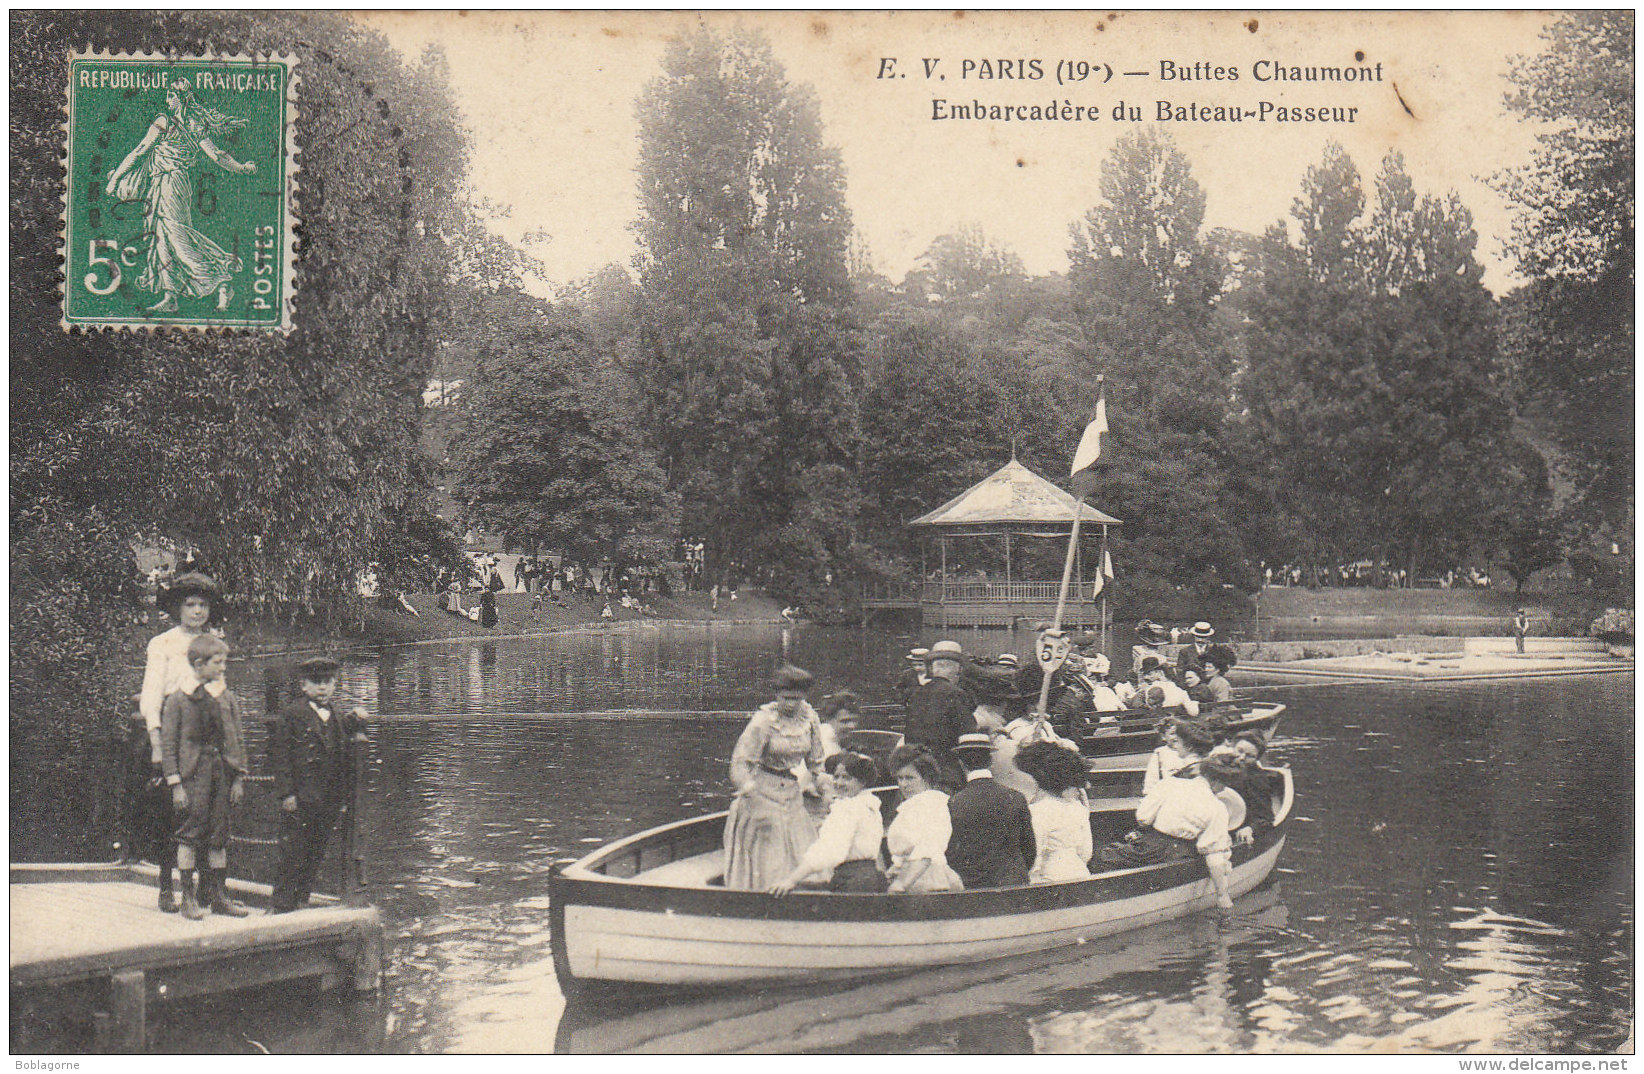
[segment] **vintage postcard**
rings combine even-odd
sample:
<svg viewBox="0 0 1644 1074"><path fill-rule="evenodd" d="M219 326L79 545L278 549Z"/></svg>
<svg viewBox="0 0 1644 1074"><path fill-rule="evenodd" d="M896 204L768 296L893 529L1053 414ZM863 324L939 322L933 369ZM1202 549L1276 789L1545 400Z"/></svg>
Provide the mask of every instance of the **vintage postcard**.
<svg viewBox="0 0 1644 1074"><path fill-rule="evenodd" d="M10 21L10 1050L22 1070L57 1070L61 1055L580 1053L1095 1054L1121 1072L1215 1053L1282 1069L1304 1054L1413 1055L1473 1069L1623 1071L1636 1042L1634 24L1632 11L1135 11L13 10Z"/></svg>

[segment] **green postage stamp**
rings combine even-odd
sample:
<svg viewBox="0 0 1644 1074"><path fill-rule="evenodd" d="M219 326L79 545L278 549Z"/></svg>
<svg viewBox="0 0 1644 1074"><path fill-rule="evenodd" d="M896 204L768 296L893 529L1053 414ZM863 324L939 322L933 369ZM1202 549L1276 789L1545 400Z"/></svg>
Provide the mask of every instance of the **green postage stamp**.
<svg viewBox="0 0 1644 1074"><path fill-rule="evenodd" d="M129 55L81 53L70 57L67 99L67 176L63 219L63 327L131 329L182 328L291 329L295 211L295 57Z"/></svg>

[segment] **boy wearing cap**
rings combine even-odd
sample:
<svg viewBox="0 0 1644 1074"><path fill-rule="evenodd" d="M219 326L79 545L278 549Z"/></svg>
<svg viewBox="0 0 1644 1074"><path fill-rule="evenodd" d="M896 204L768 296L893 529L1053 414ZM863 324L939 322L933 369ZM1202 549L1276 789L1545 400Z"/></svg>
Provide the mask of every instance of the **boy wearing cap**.
<svg viewBox="0 0 1644 1074"><path fill-rule="evenodd" d="M181 879L182 914L191 920L201 920L208 910L225 916L244 917L249 911L228 899L225 887L231 806L240 803L247 764L242 728L242 705L224 681L229 651L227 643L211 634L201 634L192 640L185 651L196 682L192 689L180 689L167 695L161 710L162 770L170 788L174 813L180 820L176 831L177 863ZM200 850L205 848L208 860L196 890L195 870Z"/></svg>
<svg viewBox="0 0 1644 1074"><path fill-rule="evenodd" d="M281 709L271 745L271 766L281 813L279 841L280 859L270 913L284 913L306 905L332 830L347 797L350 772L347 744L367 742L363 728L366 712L357 705L344 714L335 697L339 664L330 658L315 657L301 663L298 676L303 697Z"/></svg>

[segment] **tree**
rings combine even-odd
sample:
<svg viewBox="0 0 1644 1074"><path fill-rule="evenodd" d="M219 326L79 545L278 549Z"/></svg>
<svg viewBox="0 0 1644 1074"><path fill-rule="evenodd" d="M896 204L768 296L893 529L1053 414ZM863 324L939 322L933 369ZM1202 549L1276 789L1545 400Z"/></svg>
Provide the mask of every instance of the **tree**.
<svg viewBox="0 0 1644 1074"><path fill-rule="evenodd" d="M1530 279L1528 327L1521 352L1536 398L1533 404L1552 421L1554 436L1564 453L1559 468L1577 489L1571 512L1579 532L1631 548L1633 531L1635 132L1633 12L1623 10L1570 12L1559 15L1542 34L1547 50L1514 66L1512 77L1518 88L1505 100L1509 110L1547 125L1529 166L1495 176L1495 185L1520 206L1513 242L1521 274Z"/></svg>
<svg viewBox="0 0 1644 1074"><path fill-rule="evenodd" d="M991 290L1009 286L1023 276L1021 260L1007 248L988 238L979 225L970 224L934 239L921 256L918 268L904 281L904 288L938 296L946 300L980 298Z"/></svg>
<svg viewBox="0 0 1644 1074"><path fill-rule="evenodd" d="M1247 411L1247 443L1260 456L1274 510L1291 521L1267 528L1299 542L1269 555L1331 560L1387 557L1414 570L1464 560L1495 531L1501 502L1526 503L1545 492L1545 485L1512 485L1504 475L1534 483L1534 468L1503 466L1520 451L1512 432L1516 403L1498 346L1498 313L1482 283L1470 214L1456 197L1418 196L1396 152L1385 158L1376 182L1377 204L1366 221L1355 166L1337 146L1329 148L1322 166L1310 170L1294 209L1302 239L1292 248L1277 227L1264 239L1260 282L1246 299L1250 364L1238 387Z"/></svg>
<svg viewBox="0 0 1644 1074"><path fill-rule="evenodd" d="M1126 521L1114 549L1136 568L1169 580L1244 579L1246 558L1237 520L1244 513L1230 500L1224 437L1234 350L1215 311L1227 271L1200 241L1206 199L1185 157L1167 135L1148 127L1121 137L1103 166L1099 187L1103 199L1073 228L1069 277L1074 309L1083 337L1084 360L1078 371L1093 405L1095 373L1106 374L1111 431L1094 500Z"/></svg>
<svg viewBox="0 0 1644 1074"><path fill-rule="evenodd" d="M477 377L463 393L459 409L463 428L451 442L453 493L483 525L502 534L507 544L537 550L553 549L581 562L636 560L654 564L666 559L678 526L678 499L666 489L666 478L635 420L639 398L629 377L609 354L600 353L574 311L558 310L518 292L500 292L487 303L496 341L483 352Z"/></svg>
<svg viewBox="0 0 1644 1074"><path fill-rule="evenodd" d="M789 83L762 35L740 31L724 34L706 27L669 45L657 77L640 99L640 336L636 369L673 489L680 493L685 530L705 535L716 556L779 568L777 535L794 524L794 513L818 467L851 467L857 435L860 341L849 307L847 251L851 230L838 152L823 143L819 107L810 88ZM817 548L839 549L850 543L848 532L815 535Z"/></svg>
<svg viewBox="0 0 1644 1074"><path fill-rule="evenodd" d="M408 65L383 40L340 16L317 13L21 12L12 19L11 414L11 746L22 758L90 756L131 688L143 623L132 548L165 540L196 546L225 590L229 626L243 610L341 619L356 604L356 573L374 558L392 578L424 558L440 529L428 499L432 480L418 444L421 397L467 219L460 194L467 152L437 55ZM69 52L86 48L171 54L294 53L301 62L301 220L292 334L62 332L59 321L58 216L61 208L62 96ZM26 779L13 782L13 835L40 817ZM75 814L80 836L93 830L88 798L51 803L59 818Z"/></svg>

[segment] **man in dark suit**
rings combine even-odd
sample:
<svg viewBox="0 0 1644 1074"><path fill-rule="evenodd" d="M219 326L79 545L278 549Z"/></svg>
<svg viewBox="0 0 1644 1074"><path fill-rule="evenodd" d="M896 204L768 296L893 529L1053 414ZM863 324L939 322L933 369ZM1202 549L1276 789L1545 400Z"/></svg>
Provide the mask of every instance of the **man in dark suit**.
<svg viewBox="0 0 1644 1074"><path fill-rule="evenodd" d="M281 709L270 748L276 797L282 807L279 839L280 859L270 913L284 913L306 904L333 827L348 796L350 774L349 742L365 743L363 724L366 714L359 706L344 714L334 700L339 664L334 660L318 657L303 662L298 669L303 698Z"/></svg>
<svg viewBox="0 0 1644 1074"><path fill-rule="evenodd" d="M942 641L933 646L928 655L930 662L930 680L917 688L907 700L904 735L907 744L927 746L940 761L951 751L962 734L977 730L973 715L976 705L975 698L959 684L963 654L960 645L951 641Z"/></svg>
<svg viewBox="0 0 1644 1074"><path fill-rule="evenodd" d="M969 889L1025 885L1038 852L1027 801L1021 793L994 781L991 770L992 741L988 735L974 732L961 736L954 751L966 771L967 785L950 796L949 807L952 829L947 851L948 862Z"/></svg>
<svg viewBox="0 0 1644 1074"><path fill-rule="evenodd" d="M1191 631L1191 641L1178 651L1176 658L1176 675L1179 682L1182 671L1191 668L1204 677L1204 661L1215 636L1215 630L1208 621L1200 621L1195 623Z"/></svg>

